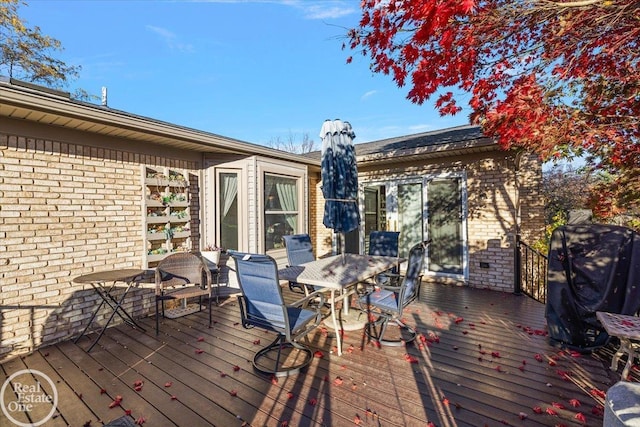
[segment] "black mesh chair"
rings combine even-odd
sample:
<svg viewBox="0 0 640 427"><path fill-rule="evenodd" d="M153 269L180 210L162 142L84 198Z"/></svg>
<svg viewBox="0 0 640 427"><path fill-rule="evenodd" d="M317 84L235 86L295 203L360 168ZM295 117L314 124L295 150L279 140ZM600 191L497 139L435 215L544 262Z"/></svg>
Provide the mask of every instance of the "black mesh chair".
<svg viewBox="0 0 640 427"><path fill-rule="evenodd" d="M310 364L313 358L313 353L309 347L302 345L298 341L319 326L323 317L319 307L315 309L306 308L310 299L320 298L321 304L324 304L324 294L315 291L302 299L291 304L285 304L279 281L277 265L274 259L267 255L245 253L229 251L236 264L236 272L242 295L238 298L243 328L257 327L277 334L273 342L256 353L253 360L253 366L259 372L276 376L286 376L295 374Z"/></svg>
<svg viewBox="0 0 640 427"><path fill-rule="evenodd" d="M389 256L398 257L399 253L399 238L400 232L390 231L372 231L369 236L369 247L368 254L372 255ZM398 283L399 275L399 267L398 265L387 272L377 275L375 279L375 285L382 286L396 284Z"/></svg>
<svg viewBox="0 0 640 427"><path fill-rule="evenodd" d="M366 325L365 332L369 338L380 343L381 345L398 346L411 342L416 339L416 331L401 321L404 308L418 297L421 281L425 252L429 241L416 244L410 250L406 274L402 277L399 285L382 287L370 288L366 294L359 297L358 302L362 310L367 312L368 318L377 317ZM391 322L397 325L399 334L391 334L388 327Z"/></svg>

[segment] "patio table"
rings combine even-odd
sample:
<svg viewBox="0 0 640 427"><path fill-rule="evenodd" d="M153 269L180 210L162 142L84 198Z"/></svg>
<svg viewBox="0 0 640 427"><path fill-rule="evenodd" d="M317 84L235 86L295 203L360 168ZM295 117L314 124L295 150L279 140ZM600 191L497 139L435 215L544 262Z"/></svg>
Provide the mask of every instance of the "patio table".
<svg viewBox="0 0 640 427"><path fill-rule="evenodd" d="M336 334L338 355L342 355L342 341L336 309L336 302L343 301L343 312L347 313L349 306L349 298L355 291L356 285L369 279L397 265L402 260L397 257L349 254L343 254L320 259L297 266L291 266L279 270L279 279L303 284L327 288L330 292L329 300L333 325Z"/></svg>
<svg viewBox="0 0 640 427"><path fill-rule="evenodd" d="M627 362L622 372L621 379L626 380L640 344L640 317L629 315L618 314L598 311L595 315L609 335L619 338L620 342L620 346L612 358L610 369L616 371L620 357L626 353L629 356Z"/></svg>
<svg viewBox="0 0 640 427"><path fill-rule="evenodd" d="M85 274L72 279L74 283L83 284L90 284L96 293L100 296L101 300L88 323L81 334L73 342L77 343L81 337L85 335L101 308L106 304L111 308L111 313L107 321L100 331L97 337L86 352L90 352L97 343L104 333L116 314L126 323L135 328L145 331L122 306L122 305L131 288L142 282L148 282L151 278L147 270L137 269L115 269ZM116 283L125 283L123 293L116 298L115 289L122 289L122 286L118 287Z"/></svg>

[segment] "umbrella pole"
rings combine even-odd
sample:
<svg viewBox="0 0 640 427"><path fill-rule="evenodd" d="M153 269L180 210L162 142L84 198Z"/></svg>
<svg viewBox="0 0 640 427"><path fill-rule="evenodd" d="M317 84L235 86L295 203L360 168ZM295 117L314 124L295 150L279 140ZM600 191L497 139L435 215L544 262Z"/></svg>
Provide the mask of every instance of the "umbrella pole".
<svg viewBox="0 0 640 427"><path fill-rule="evenodd" d="M343 233L339 233L340 243L340 247L342 258L342 264L344 265L346 264L345 253L346 248L345 241L345 234Z"/></svg>

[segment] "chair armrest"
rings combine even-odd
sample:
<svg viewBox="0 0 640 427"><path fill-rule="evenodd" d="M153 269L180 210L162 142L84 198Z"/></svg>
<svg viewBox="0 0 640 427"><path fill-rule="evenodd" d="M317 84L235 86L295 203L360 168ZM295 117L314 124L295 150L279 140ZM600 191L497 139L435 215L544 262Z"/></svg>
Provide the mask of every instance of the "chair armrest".
<svg viewBox="0 0 640 427"><path fill-rule="evenodd" d="M318 290L309 294L305 297L290 304L288 306L302 307L306 307L311 300L314 300L319 297L318 307L322 307L325 303L325 290Z"/></svg>

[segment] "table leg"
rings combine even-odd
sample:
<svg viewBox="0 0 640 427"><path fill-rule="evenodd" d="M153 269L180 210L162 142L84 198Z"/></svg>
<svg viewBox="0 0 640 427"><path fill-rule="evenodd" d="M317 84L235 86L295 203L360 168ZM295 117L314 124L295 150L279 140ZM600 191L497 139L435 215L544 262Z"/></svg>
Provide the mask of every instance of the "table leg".
<svg viewBox="0 0 640 427"><path fill-rule="evenodd" d="M342 343L341 330L338 323L336 312L336 290L332 288L331 293L330 303L331 307L331 315L333 323L334 329L336 335L337 343L338 356L342 356Z"/></svg>
<svg viewBox="0 0 640 427"><path fill-rule="evenodd" d="M626 381L628 377L629 373L630 370L633 365L633 364L635 357L635 347L633 343L629 340L625 340L628 357L628 359L622 372L622 380Z"/></svg>
<svg viewBox="0 0 640 427"><path fill-rule="evenodd" d="M78 344L77 343L86 333L89 328L90 327L101 308L105 303L107 301L105 296L101 293L103 292L97 288L96 289L97 293L99 294L102 300L98 306L96 310L95 309L89 321L84 329L80 335L74 340L74 344ZM95 289L95 284L94 287Z"/></svg>
<svg viewBox="0 0 640 427"><path fill-rule="evenodd" d="M137 327L144 332L146 330L138 325L135 321L121 306L125 299L133 284L134 283L128 283L126 288L121 296L119 300L117 300L108 292L105 298L103 295L103 300L112 308L112 312L96 339L87 350L89 353L101 338L116 314L126 323L133 327ZM97 309L92 318L92 321L98 311ZM120 311L128 318L128 320L123 317ZM112 300L115 305L111 304L108 299ZM92 323L89 323L88 327Z"/></svg>
<svg viewBox="0 0 640 427"><path fill-rule="evenodd" d="M626 348L627 344L625 339L620 339L620 345L617 350L615 354L613 355L610 370L616 371L617 370L620 357L624 355L626 351Z"/></svg>

